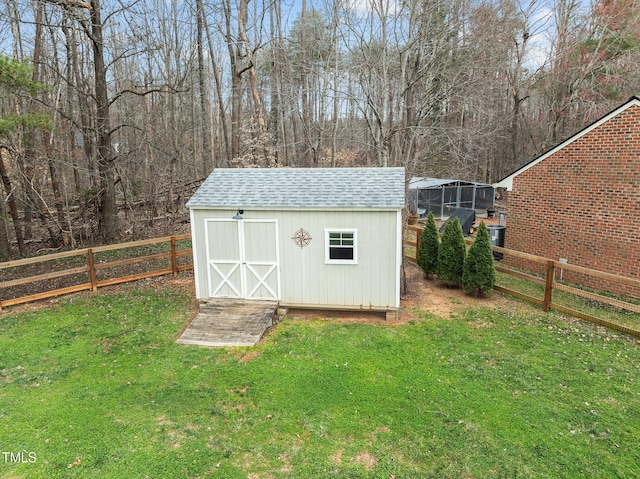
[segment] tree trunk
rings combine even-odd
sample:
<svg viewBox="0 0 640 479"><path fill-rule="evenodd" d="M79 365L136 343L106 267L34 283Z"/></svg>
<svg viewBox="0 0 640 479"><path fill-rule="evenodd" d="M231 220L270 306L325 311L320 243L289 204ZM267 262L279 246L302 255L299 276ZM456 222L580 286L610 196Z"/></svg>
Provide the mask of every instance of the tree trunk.
<svg viewBox="0 0 640 479"><path fill-rule="evenodd" d="M231 165L231 150L229 142L229 136L227 124L224 100L222 93L221 80L216 58L214 53L212 40L206 16L203 15L203 22L207 37L209 49L209 54L214 77L216 92L216 96L218 103L219 117L222 128L225 151L226 162L223 166L227 167Z"/></svg>
<svg viewBox="0 0 640 479"><path fill-rule="evenodd" d="M0 201L0 260L5 260L9 258L11 252L10 245L8 237L7 224L7 213L4 205L4 201Z"/></svg>
<svg viewBox="0 0 640 479"><path fill-rule="evenodd" d="M26 250L22 231L19 219L17 206L14 191L3 160L0 149L0 175L7 197L7 201L10 213L14 223L14 228L19 251L22 256L26 256Z"/></svg>
<svg viewBox="0 0 640 479"><path fill-rule="evenodd" d="M284 141L281 135L281 82L282 78L281 71L282 67L279 58L279 54L281 46L281 15L280 11L281 7L279 2L271 2L269 10L270 42L271 47L270 56L270 65L271 69L270 82L270 127L274 144L274 161L277 166L280 162L280 150Z"/></svg>
<svg viewBox="0 0 640 479"><path fill-rule="evenodd" d="M231 156L234 161L240 156L242 126L243 104L243 86L242 75L244 71L241 60L244 54L242 46L239 39L235 39L232 31L231 22L232 15L230 2L225 0L223 4L226 28L226 40L229 53L231 76ZM247 14L248 0L240 0L237 15L239 24L247 21Z"/></svg>
<svg viewBox="0 0 640 479"><path fill-rule="evenodd" d="M200 113L202 129L202 176L206 176L210 171L214 163L212 149L211 117L210 105L204 63L203 43L204 17L204 10L202 0L196 0L197 34L198 79L200 97Z"/></svg>
<svg viewBox="0 0 640 479"><path fill-rule="evenodd" d="M100 0L91 0L91 39L94 56L96 119L98 166L98 170L100 181L99 214L99 225L101 237L107 242L113 242L119 238L119 228L114 177L115 158L111 142L110 109L107 86L106 66L104 60L104 49L101 14L101 7Z"/></svg>
<svg viewBox="0 0 640 479"><path fill-rule="evenodd" d="M58 234L63 229L64 219L64 213L59 176L51 156L50 141L51 137L48 131L42 131L43 137L38 139L36 128L30 128L27 132L27 145L25 149L24 168L27 195L32 207L36 208L41 223L48 231L52 245L55 249L60 245ZM54 197L54 207L57 212L57 228L53 227L49 220L52 216L42 197L37 191L41 189L33 187L36 180L34 170L37 159L37 144L41 139L43 150L47 151L47 162L49 169L52 189ZM40 2L36 5L35 34L33 59L32 82L37 83L41 82L41 54L44 4ZM38 109L35 102L31 100L30 107L31 113L37 113Z"/></svg>
<svg viewBox="0 0 640 479"><path fill-rule="evenodd" d="M302 0L300 20L301 24L301 31L300 38L301 42L300 49L300 77L301 99L302 116L304 135L304 141L302 145L303 150L301 155L304 166L309 166L309 156L311 144L311 125L309 109L307 74L306 43L306 0Z"/></svg>
<svg viewBox="0 0 640 479"><path fill-rule="evenodd" d="M261 101L259 95L255 70L255 66L253 62L252 53L246 31L245 21L239 21L238 30L240 43L245 45L245 57L248 64L249 84L254 103L256 118L258 126L258 133L260 140L262 150L263 162L264 167L270 167L268 140L267 142L266 128Z"/></svg>

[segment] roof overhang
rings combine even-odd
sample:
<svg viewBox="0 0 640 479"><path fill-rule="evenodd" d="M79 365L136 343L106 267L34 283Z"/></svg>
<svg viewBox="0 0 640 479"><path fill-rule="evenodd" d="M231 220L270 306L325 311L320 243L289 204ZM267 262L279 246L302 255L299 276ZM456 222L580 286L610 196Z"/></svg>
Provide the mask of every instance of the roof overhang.
<svg viewBox="0 0 640 479"><path fill-rule="evenodd" d="M267 207L241 204L237 206L221 205L222 206L211 205L201 205L187 206L191 210L212 210L235 211L239 209L250 211L284 211L289 212L293 211L308 212L385 212L395 212L403 210L404 207L388 208L366 208L362 207L346 208L330 208L308 207Z"/></svg>
<svg viewBox="0 0 640 479"><path fill-rule="evenodd" d="M425 177L412 177L409 183L409 189L421 189L440 188L453 185L458 186L494 187L490 184L489 184L457 179L444 179Z"/></svg>
<svg viewBox="0 0 640 479"><path fill-rule="evenodd" d="M640 98L636 97L631 97L627 102L584 128L569 138L533 160L493 185L497 188L506 188L508 192L513 190L513 179L545 159L574 142L609 120L632 106L636 106L640 107Z"/></svg>

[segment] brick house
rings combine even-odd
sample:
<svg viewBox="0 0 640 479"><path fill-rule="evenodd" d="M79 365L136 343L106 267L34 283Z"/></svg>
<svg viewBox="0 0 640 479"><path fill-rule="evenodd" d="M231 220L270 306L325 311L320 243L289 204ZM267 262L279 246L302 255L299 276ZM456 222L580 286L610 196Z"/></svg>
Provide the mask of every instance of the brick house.
<svg viewBox="0 0 640 479"><path fill-rule="evenodd" d="M557 260L564 258L570 263L593 269L640 280L640 98L632 97L625 103L545 153L498 182L495 186L507 189L508 221L504 247ZM584 285L640 297L640 292L620 286L607 286L600 283ZM584 279L573 278L575 282L585 283Z"/></svg>

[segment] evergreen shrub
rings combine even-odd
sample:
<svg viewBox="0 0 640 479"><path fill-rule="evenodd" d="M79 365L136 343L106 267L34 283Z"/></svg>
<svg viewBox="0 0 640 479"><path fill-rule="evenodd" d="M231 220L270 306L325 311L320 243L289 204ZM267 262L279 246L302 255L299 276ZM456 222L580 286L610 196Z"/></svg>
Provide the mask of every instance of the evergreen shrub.
<svg viewBox="0 0 640 479"><path fill-rule="evenodd" d="M461 226L458 218L454 218L446 223L442 236L438 254L437 275L437 279L444 282L449 286L461 286L463 269L466 252L466 247Z"/></svg>
<svg viewBox="0 0 640 479"><path fill-rule="evenodd" d="M418 248L417 257L417 262L424 273L426 277L436 274L437 270L438 257L438 253L440 242L438 230L433 213L430 212L427 217L427 221L423 230Z"/></svg>
<svg viewBox="0 0 640 479"><path fill-rule="evenodd" d="M476 234L475 239L468 252L465 258L462 279L462 285L465 292L475 296L480 296L485 294L491 290L495 283L496 275L495 264L488 232L485 223L481 222Z"/></svg>

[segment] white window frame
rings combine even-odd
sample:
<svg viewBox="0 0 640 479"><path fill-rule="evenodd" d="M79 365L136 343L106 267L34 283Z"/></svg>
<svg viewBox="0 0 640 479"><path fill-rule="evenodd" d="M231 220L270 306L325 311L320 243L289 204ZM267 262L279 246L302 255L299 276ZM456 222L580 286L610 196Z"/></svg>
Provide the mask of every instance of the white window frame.
<svg viewBox="0 0 640 479"><path fill-rule="evenodd" d="M325 264L348 264L353 265L358 264L358 230L351 228L324 228L325 236ZM330 245L330 233L341 233L353 234L353 243L352 247L353 251L353 259L330 259L330 249L336 246Z"/></svg>

